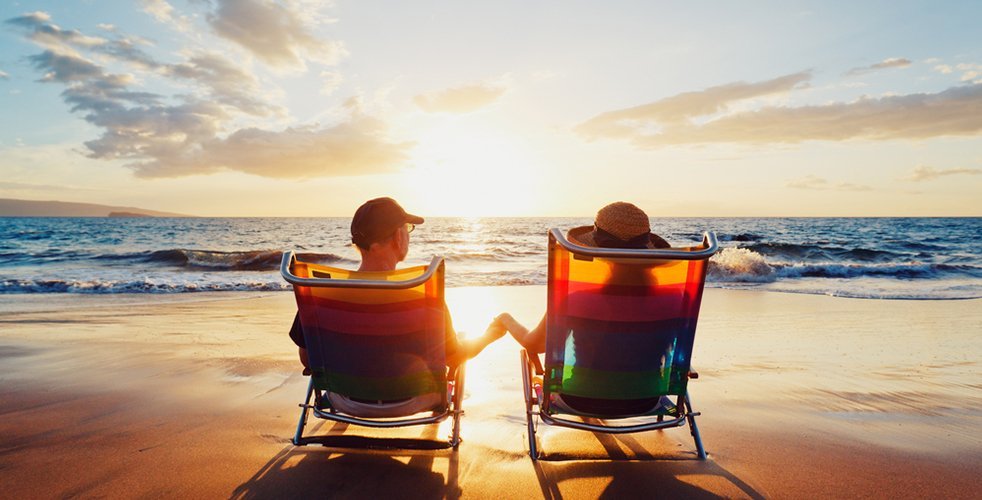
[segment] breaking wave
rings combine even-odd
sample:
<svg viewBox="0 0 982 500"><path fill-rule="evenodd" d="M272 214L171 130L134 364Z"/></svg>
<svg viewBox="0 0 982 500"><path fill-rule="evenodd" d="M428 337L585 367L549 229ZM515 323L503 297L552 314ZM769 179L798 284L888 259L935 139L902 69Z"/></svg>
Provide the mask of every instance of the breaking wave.
<svg viewBox="0 0 982 500"><path fill-rule="evenodd" d="M844 278L877 277L905 279L933 279L949 276L982 278L982 268L971 265L933 264L914 261L887 263L814 263L769 261L761 254L747 248L724 248L711 259L707 276L707 282L767 283L782 279L805 278Z"/></svg>
<svg viewBox="0 0 982 500"><path fill-rule="evenodd" d="M135 280L49 280L7 279L0 282L0 294L7 293L71 293L94 294L139 293L177 293L231 291L279 291L292 289L289 285L281 280L271 281L231 282L172 282L143 279Z"/></svg>
<svg viewBox="0 0 982 500"><path fill-rule="evenodd" d="M182 249L165 250L124 254L107 254L95 256L96 260L139 262L200 269L239 271L266 271L279 269L283 252L271 250L241 251L217 251ZM321 264L344 263L351 263L355 261L330 253L299 253L297 257L302 260Z"/></svg>

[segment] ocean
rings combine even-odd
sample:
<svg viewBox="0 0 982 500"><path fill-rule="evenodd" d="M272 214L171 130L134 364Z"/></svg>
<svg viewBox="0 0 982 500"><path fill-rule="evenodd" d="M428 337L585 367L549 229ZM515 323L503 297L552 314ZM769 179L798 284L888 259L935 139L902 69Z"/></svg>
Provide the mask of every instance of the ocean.
<svg viewBox="0 0 982 500"><path fill-rule="evenodd" d="M40 294L63 293L108 294L186 293L212 291L265 291L290 290L277 271L283 249L294 249L305 259L339 267L356 267L358 255L350 243L349 218L10 218L0 218L0 294ZM888 299L961 299L982 297L982 251L976 241L982 236L982 218L652 218L651 229L676 246L698 244L703 231L716 231L723 249L711 261L706 287ZM547 230L551 227L568 228L592 223L589 218L430 218L413 232L406 265L426 264L434 254L446 257L448 286L544 285L545 281Z"/></svg>

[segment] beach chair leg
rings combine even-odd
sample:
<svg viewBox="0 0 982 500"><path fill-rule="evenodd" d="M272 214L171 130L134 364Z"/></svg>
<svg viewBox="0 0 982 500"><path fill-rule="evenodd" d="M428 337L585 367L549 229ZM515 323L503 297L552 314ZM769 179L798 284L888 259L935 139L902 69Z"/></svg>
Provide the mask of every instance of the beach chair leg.
<svg viewBox="0 0 982 500"><path fill-rule="evenodd" d="M523 349L520 354L523 385L523 391L526 407L527 427L529 447L529 454L533 461L538 460L538 450L536 444L536 439L534 421L534 410L533 397L534 389L531 382L531 372L532 368L527 351Z"/></svg>
<svg viewBox="0 0 982 500"><path fill-rule="evenodd" d="M313 378L311 377L307 390L304 402L301 406L301 414L297 426L296 433L292 441L294 445L300 446L306 444L303 440L302 434L305 426L310 405L310 401L313 393L314 387Z"/></svg>
<svg viewBox="0 0 982 500"><path fill-rule="evenodd" d="M690 428L690 432L694 440L699 460L705 460L707 457L695 419L698 414L692 408L688 393L686 391L685 402L685 407L686 415Z"/></svg>
<svg viewBox="0 0 982 500"><path fill-rule="evenodd" d="M460 436L460 419L463 412L462 407L462 403L464 391L465 371L465 363L461 363L457 368L454 386L453 403L452 407L453 411L452 432L450 443L453 449L457 449L461 441Z"/></svg>

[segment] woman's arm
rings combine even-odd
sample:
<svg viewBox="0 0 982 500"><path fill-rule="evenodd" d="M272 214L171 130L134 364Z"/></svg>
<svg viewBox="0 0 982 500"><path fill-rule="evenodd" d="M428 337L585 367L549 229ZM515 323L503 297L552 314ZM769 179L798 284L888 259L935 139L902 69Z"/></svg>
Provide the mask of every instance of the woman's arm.
<svg viewBox="0 0 982 500"><path fill-rule="evenodd" d="M531 352L536 354L545 352L545 315L540 321L538 325L531 331L519 323L508 313L502 313L494 320L504 326L517 342Z"/></svg>

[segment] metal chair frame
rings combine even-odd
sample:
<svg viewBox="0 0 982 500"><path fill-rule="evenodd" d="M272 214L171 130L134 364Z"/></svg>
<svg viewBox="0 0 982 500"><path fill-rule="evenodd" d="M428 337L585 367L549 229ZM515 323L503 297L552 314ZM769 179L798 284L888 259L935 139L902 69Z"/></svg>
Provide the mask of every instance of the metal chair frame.
<svg viewBox="0 0 982 500"><path fill-rule="evenodd" d="M581 430L613 434L631 433L685 426L688 422L695 445L698 458L703 461L707 457L695 419L702 414L693 410L688 391L683 395L678 395L676 400L677 416L667 421L662 414L655 416L655 420L632 425L600 425L558 417L549 413L549 394L547 388L543 388L543 401L539 401L533 383L533 373L543 374L542 366L537 355L522 349L520 356L528 435L529 453L532 460L538 460L540 456L540 447L537 442L536 433L537 429L536 418L547 424ZM714 232L704 232L703 243L704 249L692 251L669 249L620 249L589 247L578 245L568 241L559 229L553 227L550 231L550 238L567 250L581 256L590 257L665 260L706 260L718 251L718 241ZM604 417L604 420L624 418L646 418L634 416ZM688 374L689 379L698 378L698 374L691 370Z"/></svg>
<svg viewBox="0 0 982 500"><path fill-rule="evenodd" d="M299 404L301 411L295 434L292 440L294 445L303 446L317 441L319 436L304 436L303 431L308 419L309 411L318 418L373 428L391 428L435 424L441 423L448 418L452 418L452 432L447 442L441 442L443 448L457 449L461 441L460 434L460 418L464 412L462 408L465 374L465 363L461 362L456 368L452 383L452 391L446 396L447 403L442 411L435 411L431 416L419 417L385 418L365 418L341 413L333 408L325 409L319 404L324 396L314 386L313 376L309 381L304 402ZM294 275L292 269L296 257L294 251L287 251L282 254L281 274L285 280L294 285L316 287L381 289L406 289L418 286L429 280L436 271L444 266L444 258L435 255L424 273L416 278L400 281L366 280L339 280L327 278L306 278ZM310 404L313 397L315 404Z"/></svg>

